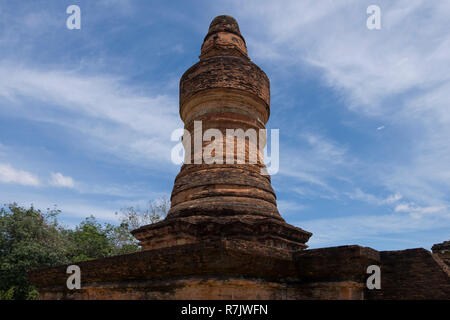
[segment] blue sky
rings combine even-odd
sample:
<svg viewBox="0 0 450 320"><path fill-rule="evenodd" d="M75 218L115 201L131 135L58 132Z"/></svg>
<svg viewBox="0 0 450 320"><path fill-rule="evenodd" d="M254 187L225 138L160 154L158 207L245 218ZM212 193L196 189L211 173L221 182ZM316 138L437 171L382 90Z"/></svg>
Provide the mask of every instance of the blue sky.
<svg viewBox="0 0 450 320"><path fill-rule="evenodd" d="M100 0L14 1L0 0L0 201L45 208L56 205L63 211L59 218L70 227L92 214L102 221L116 222L115 210L132 205L144 206L148 201L170 193L179 167L170 162L170 151L174 144L170 139L171 131L182 126L178 113L178 80L185 70L198 61L201 43L211 21L216 15L227 14L235 17L246 40L250 56L268 75L271 81L271 117L267 127L280 129L280 171L271 178L281 214L288 222L313 232L309 247L359 244L381 250L426 247L450 239L450 18L450 3L443 1L327 1L180 1ZM381 6L382 30L368 30L366 9L371 3ZM68 30L66 8L73 4L81 6L81 30Z"/></svg>

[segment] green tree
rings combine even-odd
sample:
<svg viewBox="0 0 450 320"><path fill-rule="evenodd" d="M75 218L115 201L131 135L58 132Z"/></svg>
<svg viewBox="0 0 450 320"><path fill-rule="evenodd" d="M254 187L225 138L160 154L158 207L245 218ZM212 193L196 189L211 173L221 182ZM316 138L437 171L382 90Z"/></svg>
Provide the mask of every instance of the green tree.
<svg viewBox="0 0 450 320"><path fill-rule="evenodd" d="M139 246L130 232L130 227L126 221L122 221L118 226L108 223L100 224L93 215L81 222L74 230L64 230L67 239L68 247L68 259L72 262L77 262L101 258L111 256L136 252L140 250Z"/></svg>
<svg viewBox="0 0 450 320"><path fill-rule="evenodd" d="M131 231L137 229L142 226L158 222L165 218L170 207L170 201L164 196L152 201L148 202L146 208L142 209L138 206L135 207L131 206L120 210L120 212L116 212L116 215L120 215L120 225L113 229L113 234L109 237L114 243L113 250L113 254L123 254L135 252L139 250L138 241L131 235Z"/></svg>
<svg viewBox="0 0 450 320"><path fill-rule="evenodd" d="M101 224L92 216L88 217L73 229L67 229L60 225L57 219L60 210L48 208L46 214L32 206L28 209L15 204L11 204L0 208L0 299L38 299L38 293L28 280L27 271L36 269L123 254L132 253L140 250L136 239L131 235L130 231L144 225L158 222L166 216L170 203L166 198L161 198L151 202L144 210L132 207L121 210L120 225L115 225L108 223Z"/></svg>
<svg viewBox="0 0 450 320"><path fill-rule="evenodd" d="M92 215L83 221L73 230L64 230L63 232L67 240L67 249L69 261L74 263L76 262L106 257L111 255L112 249L112 245L109 236L112 226L107 224L103 225L98 222Z"/></svg>
<svg viewBox="0 0 450 320"><path fill-rule="evenodd" d="M32 206L27 209L14 203L0 209L0 298L5 299L31 299L36 298L36 289L28 282L27 271L31 269L48 267L60 264L67 263L66 240L62 235L62 228L58 223L56 217L60 211L55 209L47 209L46 213L36 209Z"/></svg>
<svg viewBox="0 0 450 320"><path fill-rule="evenodd" d="M116 215L121 215L121 223L127 225L129 232L142 226L155 223L160 221L165 218L167 214L170 207L170 201L164 196L148 203L146 208L142 209L138 206L134 207L133 206L121 209L119 214L116 211Z"/></svg>
<svg viewBox="0 0 450 320"><path fill-rule="evenodd" d="M130 232L130 227L127 222L122 220L119 226L110 226L109 238L112 248L111 255L118 255L131 253L139 251L140 249L136 239L132 235Z"/></svg>

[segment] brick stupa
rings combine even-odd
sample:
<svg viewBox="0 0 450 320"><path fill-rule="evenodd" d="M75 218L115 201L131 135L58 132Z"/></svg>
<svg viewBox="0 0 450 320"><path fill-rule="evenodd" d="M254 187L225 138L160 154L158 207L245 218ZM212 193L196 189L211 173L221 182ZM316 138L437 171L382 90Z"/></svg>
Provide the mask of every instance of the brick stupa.
<svg viewBox="0 0 450 320"><path fill-rule="evenodd" d="M306 243L312 234L297 227L287 224L279 214L276 203L276 196L262 160L262 143L257 143L257 164L205 164L200 155L192 152L191 159L200 159L200 163L184 164L176 178L171 198L171 208L166 219L161 222L145 226L133 231L143 250L137 253L78 263L81 270L81 289L69 290L66 286L66 265L30 272L30 279L37 286L41 299L430 299L450 299L450 281L448 268L439 256L424 249L379 252L370 248L355 245L308 250ZM270 113L270 89L268 76L249 59L245 41L234 18L227 16L218 16L212 22L201 49L200 61L186 71L180 80L180 115L194 145L195 121L202 121L202 131L216 127L226 138L226 129L264 129ZM366 285L367 269L371 265L381 266L381 290L369 290ZM243 154L239 149L225 150L223 157L243 158L249 161L251 146L249 141ZM205 150L209 143L203 142L201 150Z"/></svg>
<svg viewBox="0 0 450 320"><path fill-rule="evenodd" d="M223 164L206 164L202 156L208 146L209 142L203 142L202 152L196 154L191 147L191 159L198 164L185 164L176 178L171 198L171 208L165 221L135 230L133 234L140 242L144 250L160 248L189 243L198 243L217 239L236 240L278 248L297 250L304 249L311 233L287 224L279 214L276 203L276 196L262 159L262 152L259 148L263 143L250 146L251 140L247 138L244 153L237 146L237 137L231 136L234 148L226 149L227 130L242 129L245 133L249 128L258 133L264 129L270 113L270 84L267 75L248 58L245 41L234 18L227 16L219 16L213 20L201 48L200 61L187 70L181 78L180 85L180 115L191 138L191 146L195 145L194 138L195 134L202 136L201 132L194 132L194 121L201 122L201 130L216 129L221 131L223 138ZM256 150L257 160L255 164L249 164L250 150ZM240 154L245 164L236 164ZM234 164L227 164L226 158L231 156Z"/></svg>

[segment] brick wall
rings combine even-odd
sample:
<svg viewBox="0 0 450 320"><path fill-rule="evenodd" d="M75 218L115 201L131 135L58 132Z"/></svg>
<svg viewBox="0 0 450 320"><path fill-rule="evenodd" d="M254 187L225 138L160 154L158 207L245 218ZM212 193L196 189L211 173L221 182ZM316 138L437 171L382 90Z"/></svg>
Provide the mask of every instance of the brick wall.
<svg viewBox="0 0 450 320"><path fill-rule="evenodd" d="M450 299L450 273L447 266L435 255L424 249L409 249L400 251L386 251L380 252L381 264L381 290L367 290L367 298L372 299L443 299L447 300Z"/></svg>

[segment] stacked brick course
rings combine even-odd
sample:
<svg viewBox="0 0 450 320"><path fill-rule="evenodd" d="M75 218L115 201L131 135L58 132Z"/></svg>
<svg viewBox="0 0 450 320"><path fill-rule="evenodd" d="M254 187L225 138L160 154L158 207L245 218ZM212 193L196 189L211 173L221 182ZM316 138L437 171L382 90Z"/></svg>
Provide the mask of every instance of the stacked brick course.
<svg viewBox="0 0 450 320"><path fill-rule="evenodd" d="M278 212L275 195L268 175L262 174L265 168L258 143L258 162L253 164L184 164L176 178L171 199L172 205L166 220L132 231L144 250L138 253L78 263L81 270L81 290L67 290L67 265L30 272L30 279L38 288L41 299L450 299L450 278L448 269L449 257L448 242L433 247L433 254L424 249L379 252L370 248L355 246L346 246L307 250L306 243L312 234L300 228L287 224ZM180 115L192 139L194 135L194 121L203 121L203 130L217 127L226 137L226 129L264 129L270 113L270 93L269 80L265 73L248 58L246 45L235 20L228 16L219 16L214 19L204 40L199 62L187 70L180 80ZM367 266L376 265L381 266L381 290L368 290L366 286ZM225 150L224 157L228 154L237 158L239 150ZM249 160L249 153L245 151L244 159ZM203 141L202 150L209 144Z"/></svg>

